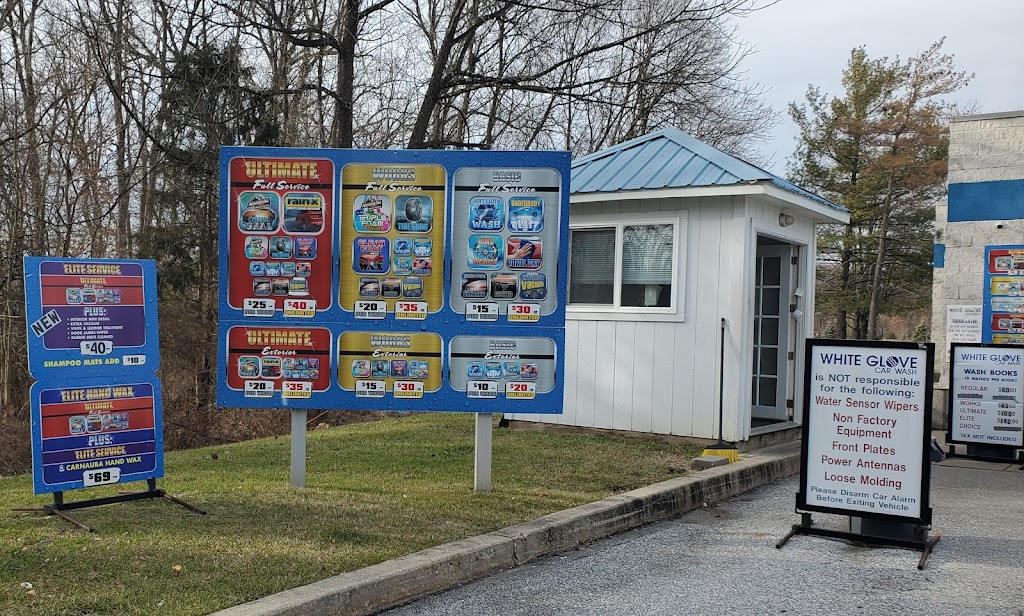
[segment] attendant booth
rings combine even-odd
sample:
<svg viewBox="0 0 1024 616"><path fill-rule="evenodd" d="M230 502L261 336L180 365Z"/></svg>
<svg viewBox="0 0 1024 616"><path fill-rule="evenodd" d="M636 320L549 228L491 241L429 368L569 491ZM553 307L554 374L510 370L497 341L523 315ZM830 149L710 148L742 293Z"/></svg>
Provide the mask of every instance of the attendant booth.
<svg viewBox="0 0 1024 616"><path fill-rule="evenodd" d="M812 335L817 224L847 224L850 212L789 182L669 127L573 161L571 177L569 271L563 415L506 414L507 420L691 437L718 438L720 391L723 402L722 434L727 441L746 441L753 436L797 427L801 422L804 339ZM724 327L724 387L720 388L720 342Z"/></svg>

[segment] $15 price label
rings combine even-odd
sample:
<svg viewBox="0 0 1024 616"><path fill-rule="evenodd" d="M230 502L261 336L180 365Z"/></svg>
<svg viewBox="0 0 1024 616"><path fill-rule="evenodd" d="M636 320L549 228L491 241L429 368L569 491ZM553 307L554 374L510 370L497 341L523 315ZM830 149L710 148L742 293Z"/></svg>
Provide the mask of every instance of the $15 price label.
<svg viewBox="0 0 1024 616"><path fill-rule="evenodd" d="M467 322L496 322L499 317L499 308L497 303L483 302L472 302L466 304L466 310L465 315Z"/></svg>
<svg viewBox="0 0 1024 616"><path fill-rule="evenodd" d="M381 380L357 380L355 384L356 396L360 398L383 398L386 393L386 382Z"/></svg>

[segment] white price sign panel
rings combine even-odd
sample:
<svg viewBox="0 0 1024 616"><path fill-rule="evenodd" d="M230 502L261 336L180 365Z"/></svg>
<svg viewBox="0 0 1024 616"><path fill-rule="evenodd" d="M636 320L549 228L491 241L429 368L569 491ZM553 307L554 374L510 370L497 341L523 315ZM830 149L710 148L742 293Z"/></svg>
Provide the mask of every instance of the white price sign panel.
<svg viewBox="0 0 1024 616"><path fill-rule="evenodd" d="M958 345L953 346L950 379L951 412L948 441L957 443L1001 445L1019 448L1024 446L1024 350L1016 346Z"/></svg>
<svg viewBox="0 0 1024 616"><path fill-rule="evenodd" d="M283 313L285 317L294 318L311 318L315 316L316 312L316 301L312 299L285 299Z"/></svg>
<svg viewBox="0 0 1024 616"><path fill-rule="evenodd" d="M387 389L385 380L357 380L355 389L357 397L364 398L384 398Z"/></svg>
<svg viewBox="0 0 1024 616"><path fill-rule="evenodd" d="M492 399L497 398L498 392L498 381L467 381L467 397L473 399Z"/></svg>
<svg viewBox="0 0 1024 616"><path fill-rule="evenodd" d="M80 344L80 350L82 355L97 356L110 355L113 350L113 344L108 341L94 341L82 341Z"/></svg>
<svg viewBox="0 0 1024 616"><path fill-rule="evenodd" d="M111 468L93 469L85 471L83 475L83 482L85 487L97 486L118 483L120 480L120 469L117 467L109 467Z"/></svg>
<svg viewBox="0 0 1024 616"><path fill-rule="evenodd" d="M248 398L272 398L274 395L274 384L272 381L260 380L246 380L244 384L244 396Z"/></svg>
<svg viewBox="0 0 1024 616"><path fill-rule="evenodd" d="M374 301L360 300L355 302L354 307L354 315L356 319L363 319L376 320L385 319L387 314L387 303L383 301Z"/></svg>
<svg viewBox="0 0 1024 616"><path fill-rule="evenodd" d="M276 310L276 300L268 298L245 298L243 304L243 316L250 318L270 318L274 317Z"/></svg>
<svg viewBox="0 0 1024 616"><path fill-rule="evenodd" d="M466 310L465 315L467 322L494 322L498 321L499 315L499 307L497 303L485 302L472 302L466 304Z"/></svg>
<svg viewBox="0 0 1024 616"><path fill-rule="evenodd" d="M811 340L808 344L807 399L805 403L805 437L807 456L802 471L802 485L797 508L855 515L896 517L920 520L931 515L927 504L930 437L930 419L932 346L894 343L867 343L855 346Z"/></svg>
<svg viewBox="0 0 1024 616"><path fill-rule="evenodd" d="M140 366L146 363L146 355L123 355L121 361L122 365L129 366Z"/></svg>

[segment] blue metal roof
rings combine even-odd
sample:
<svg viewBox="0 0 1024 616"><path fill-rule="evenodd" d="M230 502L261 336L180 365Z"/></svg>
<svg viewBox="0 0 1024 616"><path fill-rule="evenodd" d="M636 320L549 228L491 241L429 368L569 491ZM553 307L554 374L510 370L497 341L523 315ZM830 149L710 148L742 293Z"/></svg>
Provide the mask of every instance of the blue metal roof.
<svg viewBox="0 0 1024 616"><path fill-rule="evenodd" d="M849 212L846 208L805 190L786 180L698 140L673 127L668 127L574 160L572 164L571 193L576 194L658 189L721 186L766 182L841 212Z"/></svg>

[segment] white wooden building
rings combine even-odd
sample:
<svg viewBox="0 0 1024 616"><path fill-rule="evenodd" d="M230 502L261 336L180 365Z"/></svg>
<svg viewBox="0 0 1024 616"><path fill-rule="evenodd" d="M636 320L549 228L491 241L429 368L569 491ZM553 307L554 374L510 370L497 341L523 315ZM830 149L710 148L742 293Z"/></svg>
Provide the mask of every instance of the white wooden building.
<svg viewBox="0 0 1024 616"><path fill-rule="evenodd" d="M804 340L812 334L816 224L849 222L849 213L841 207L670 127L575 160L571 170L569 295L567 309L563 415L507 414L508 420L707 438L718 438L720 321L725 318L724 439L744 442L754 435L791 428L801 423Z"/></svg>

